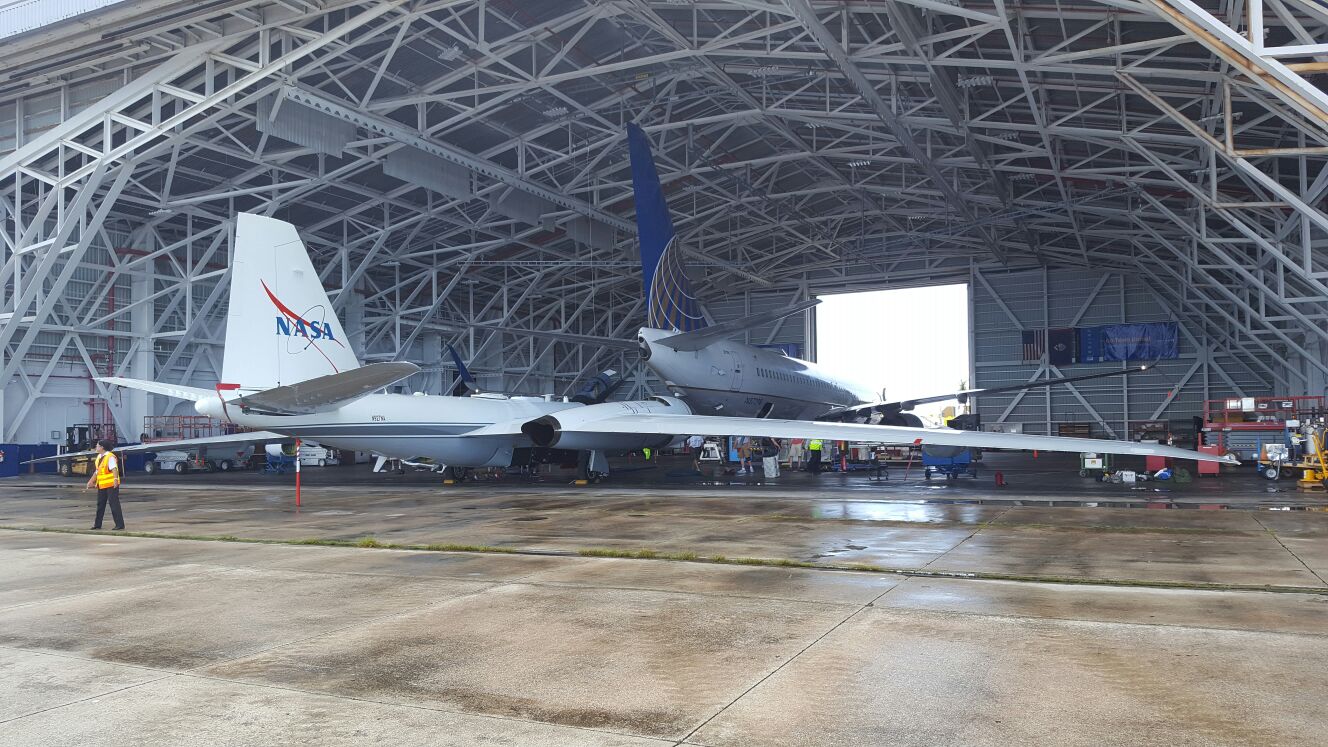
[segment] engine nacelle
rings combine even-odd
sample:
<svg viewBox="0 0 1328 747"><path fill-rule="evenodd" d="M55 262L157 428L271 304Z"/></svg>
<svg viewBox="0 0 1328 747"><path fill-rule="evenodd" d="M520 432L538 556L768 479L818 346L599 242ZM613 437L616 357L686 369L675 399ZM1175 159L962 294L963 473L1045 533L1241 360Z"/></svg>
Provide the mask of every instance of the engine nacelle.
<svg viewBox="0 0 1328 747"><path fill-rule="evenodd" d="M578 450L603 450L649 448L661 448L670 444L678 434L640 434L605 432L596 432L595 422L609 418L654 413L683 415L692 414L690 408L679 399L672 397L655 397L649 400L605 403L559 411L524 423L521 430L536 446Z"/></svg>

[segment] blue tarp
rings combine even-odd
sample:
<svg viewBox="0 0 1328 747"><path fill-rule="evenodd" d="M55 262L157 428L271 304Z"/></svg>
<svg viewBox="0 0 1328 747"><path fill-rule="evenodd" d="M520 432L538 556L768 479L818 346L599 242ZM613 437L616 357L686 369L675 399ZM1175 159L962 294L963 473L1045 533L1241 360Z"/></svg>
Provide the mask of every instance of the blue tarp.
<svg viewBox="0 0 1328 747"><path fill-rule="evenodd" d="M22 461L55 455L57 450L56 445L46 444L0 444L0 452L4 452L4 459L0 463L0 477L12 477L21 474L27 474L31 471L46 473L54 473L56 469L56 463L52 462L33 465L21 465Z"/></svg>

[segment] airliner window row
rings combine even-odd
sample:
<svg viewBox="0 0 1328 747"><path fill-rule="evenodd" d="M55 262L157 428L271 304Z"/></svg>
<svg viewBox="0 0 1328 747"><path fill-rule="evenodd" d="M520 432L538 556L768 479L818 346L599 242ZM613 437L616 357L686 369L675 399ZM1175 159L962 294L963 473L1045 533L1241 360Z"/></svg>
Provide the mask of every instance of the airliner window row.
<svg viewBox="0 0 1328 747"><path fill-rule="evenodd" d="M824 390L830 390L834 388L822 381L791 372L757 367L757 373L759 377L776 379L793 383L808 384L812 385Z"/></svg>

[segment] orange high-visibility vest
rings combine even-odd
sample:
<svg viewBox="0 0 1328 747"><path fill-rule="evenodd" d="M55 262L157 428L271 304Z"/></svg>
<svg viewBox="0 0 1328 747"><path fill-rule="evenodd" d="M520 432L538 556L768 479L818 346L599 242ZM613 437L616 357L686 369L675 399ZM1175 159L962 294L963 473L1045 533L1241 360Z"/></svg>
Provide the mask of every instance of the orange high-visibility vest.
<svg viewBox="0 0 1328 747"><path fill-rule="evenodd" d="M118 465L113 453L107 452L97 457L96 464L96 483L98 490L117 486L119 482Z"/></svg>

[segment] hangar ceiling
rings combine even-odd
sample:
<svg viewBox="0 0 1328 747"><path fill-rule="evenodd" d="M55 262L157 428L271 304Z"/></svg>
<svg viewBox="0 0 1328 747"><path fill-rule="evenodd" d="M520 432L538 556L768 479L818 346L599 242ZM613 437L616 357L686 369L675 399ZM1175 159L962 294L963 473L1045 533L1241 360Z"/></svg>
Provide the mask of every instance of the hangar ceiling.
<svg viewBox="0 0 1328 747"><path fill-rule="evenodd" d="M0 273L0 382L17 381L28 397L0 405L5 437L13 434L61 365L91 372L207 382L219 369L231 217L244 209L286 219L301 227L336 303L369 359L427 359L452 340L508 389L539 387L562 394L599 365L633 365L630 340L643 314L623 124L638 121L654 141L664 186L703 298L719 301L741 288L794 299L818 292L966 279L971 272L1051 266L1138 274L1185 322L1236 355L1292 361L1298 382L1328 373L1328 216L1321 208L1328 181L1328 96L1315 84L1328 67L1328 9L1313 0L1263 2L916 0L845 2L726 0L239 2L114 2L96 13L45 24L0 6L0 195L4 263Z"/></svg>

